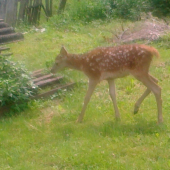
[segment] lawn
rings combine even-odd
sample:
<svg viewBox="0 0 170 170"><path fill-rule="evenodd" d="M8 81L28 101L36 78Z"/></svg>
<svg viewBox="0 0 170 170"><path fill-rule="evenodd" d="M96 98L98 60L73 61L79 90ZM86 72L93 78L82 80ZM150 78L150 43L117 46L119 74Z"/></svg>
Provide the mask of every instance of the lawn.
<svg viewBox="0 0 170 170"><path fill-rule="evenodd" d="M169 86L170 82L170 57L169 59L170 49L167 45L168 41L166 36L165 38L151 44L160 51L161 58L153 61L150 72L154 76L159 80L159 84L162 88L163 109L164 123L157 126L157 110L154 95L150 94L143 103L137 115L133 115L133 109L135 102L143 92L145 88L141 83L131 77L116 80L117 96L118 105L121 115L121 121L117 122L114 119L114 115L112 103L109 95L107 82L103 81L97 87L87 108L83 123L75 123L82 106L83 100L86 92L88 79L81 73L73 70L66 70L62 71L57 75L63 75L66 81L72 81L77 83L74 89L69 91L62 91L53 99L33 101L29 103L29 108L22 112L11 117L7 116L0 119L0 169L25 170L46 170L71 169L78 170L82 169L103 170L161 170L170 170L170 105L170 90ZM47 63L51 63L59 51L63 44L70 53L82 53L90 50L98 46L109 46L114 44L106 42L103 37L113 37L110 31L114 31L119 25L119 21L97 21L84 25L79 23L70 25L62 28L55 26L50 22L41 26L47 30L42 33L30 28L24 35L26 40L8 45L13 53L12 59L23 62L29 71L45 68Z"/></svg>

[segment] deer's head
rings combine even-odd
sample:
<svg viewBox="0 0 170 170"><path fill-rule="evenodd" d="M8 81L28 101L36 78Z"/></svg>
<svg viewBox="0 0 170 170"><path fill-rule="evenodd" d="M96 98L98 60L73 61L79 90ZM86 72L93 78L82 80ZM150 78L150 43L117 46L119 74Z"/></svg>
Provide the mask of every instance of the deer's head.
<svg viewBox="0 0 170 170"><path fill-rule="evenodd" d="M51 70L51 73L55 73L64 68L67 66L67 60L68 54L65 48L62 46L62 47L59 54L57 56L55 60L55 62Z"/></svg>

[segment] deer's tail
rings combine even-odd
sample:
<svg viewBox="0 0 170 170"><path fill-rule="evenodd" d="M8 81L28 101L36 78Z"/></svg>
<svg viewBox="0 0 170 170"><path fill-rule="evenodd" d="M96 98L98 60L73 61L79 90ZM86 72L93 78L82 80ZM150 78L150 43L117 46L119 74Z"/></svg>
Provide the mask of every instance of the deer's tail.
<svg viewBox="0 0 170 170"><path fill-rule="evenodd" d="M157 49L153 47L144 45L142 45L144 49L145 49L149 52L150 52L152 56L156 56L158 59L160 56L160 55Z"/></svg>
<svg viewBox="0 0 170 170"><path fill-rule="evenodd" d="M158 59L160 56L160 55L158 51L158 50L153 47L150 47L150 50L149 50L154 57L155 55Z"/></svg>

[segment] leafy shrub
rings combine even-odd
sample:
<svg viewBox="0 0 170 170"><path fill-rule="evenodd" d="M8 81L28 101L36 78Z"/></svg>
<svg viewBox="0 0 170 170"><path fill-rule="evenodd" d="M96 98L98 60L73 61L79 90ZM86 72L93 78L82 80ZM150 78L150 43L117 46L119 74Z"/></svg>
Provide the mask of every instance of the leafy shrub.
<svg viewBox="0 0 170 170"><path fill-rule="evenodd" d="M148 11L150 4L149 6L148 0L110 0L110 5L112 10L112 14L117 17L125 19L137 20L140 19L141 14L142 12L146 12Z"/></svg>
<svg viewBox="0 0 170 170"><path fill-rule="evenodd" d="M75 0L70 1L72 2L67 2L66 7L64 14L65 15L60 16L56 16L59 18L55 18L55 22L61 22L59 21L67 22L71 20L74 21L78 21L89 22L93 20L100 19L112 18L113 17L126 19L135 20L139 19L142 12L146 12L150 9L149 0L81 0L79 1Z"/></svg>
<svg viewBox="0 0 170 170"><path fill-rule="evenodd" d="M28 101L30 97L37 89L37 88L32 82L27 70L21 65L21 64L10 61L10 59L6 57L2 56L0 56L0 106L3 106L15 103L18 104L19 102L23 102Z"/></svg>
<svg viewBox="0 0 170 170"><path fill-rule="evenodd" d="M110 4L108 0L86 0L77 1L74 0L69 6L69 17L70 17L74 20L80 20L88 22L93 20L96 19L103 19L107 17L110 10Z"/></svg>
<svg viewBox="0 0 170 170"><path fill-rule="evenodd" d="M149 0L153 9L154 14L158 16L161 15L168 16L166 15L170 14L170 1L168 0Z"/></svg>

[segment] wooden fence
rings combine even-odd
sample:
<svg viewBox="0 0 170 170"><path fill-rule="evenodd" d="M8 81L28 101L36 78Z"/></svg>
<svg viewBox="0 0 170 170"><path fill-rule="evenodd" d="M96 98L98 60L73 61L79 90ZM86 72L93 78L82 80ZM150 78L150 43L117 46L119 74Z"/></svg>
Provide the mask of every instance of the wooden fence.
<svg viewBox="0 0 170 170"><path fill-rule="evenodd" d="M38 25L39 24L41 11L43 10L48 20L48 17L52 16L52 8L53 0L0 0L0 19L4 19L7 23L13 26L15 26L16 22L21 20L29 23L30 24L34 24Z"/></svg>

